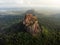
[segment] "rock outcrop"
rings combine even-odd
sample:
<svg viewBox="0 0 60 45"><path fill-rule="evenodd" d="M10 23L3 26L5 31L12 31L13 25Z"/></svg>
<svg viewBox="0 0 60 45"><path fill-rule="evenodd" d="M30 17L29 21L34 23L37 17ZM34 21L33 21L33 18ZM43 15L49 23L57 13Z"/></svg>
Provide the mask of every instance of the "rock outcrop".
<svg viewBox="0 0 60 45"><path fill-rule="evenodd" d="M24 29L28 32L34 36L38 35L41 31L41 29L38 23L38 20L36 16L32 16L34 15L30 13L27 13L25 16L24 20L23 21L23 25L25 25Z"/></svg>

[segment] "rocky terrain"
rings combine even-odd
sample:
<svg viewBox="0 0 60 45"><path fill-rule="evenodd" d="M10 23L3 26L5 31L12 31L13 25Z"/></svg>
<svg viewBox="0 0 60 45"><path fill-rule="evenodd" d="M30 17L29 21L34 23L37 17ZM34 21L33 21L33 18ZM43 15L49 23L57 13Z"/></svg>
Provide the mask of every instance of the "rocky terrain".
<svg viewBox="0 0 60 45"><path fill-rule="evenodd" d="M25 17L23 21L23 25L26 27L24 27L26 31L33 35L34 36L40 33L41 31L41 29L38 22L38 18L35 16L32 15L34 14L28 13L25 15Z"/></svg>

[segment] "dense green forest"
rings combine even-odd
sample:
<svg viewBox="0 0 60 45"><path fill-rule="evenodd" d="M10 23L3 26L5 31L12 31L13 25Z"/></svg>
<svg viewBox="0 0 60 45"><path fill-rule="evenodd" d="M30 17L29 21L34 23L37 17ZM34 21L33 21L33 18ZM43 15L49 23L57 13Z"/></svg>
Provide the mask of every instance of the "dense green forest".
<svg viewBox="0 0 60 45"><path fill-rule="evenodd" d="M21 15L14 15L14 16L13 15L7 15L7 16L5 15L5 16L0 18L0 45L60 45L60 20L59 20L60 18L57 18L53 16L52 17L42 16L39 15L39 16L37 16L38 17L39 23L41 25L42 28L42 33L38 36L37 37L34 37L30 34L26 32L21 32L21 31L19 31L19 30L15 29L16 31L15 32L13 30L10 30L10 28L14 28L10 26L17 24L23 19L24 16L21 16ZM4 29L6 29L4 30ZM40 16L40 17L39 17ZM7 29L7 30L6 30Z"/></svg>

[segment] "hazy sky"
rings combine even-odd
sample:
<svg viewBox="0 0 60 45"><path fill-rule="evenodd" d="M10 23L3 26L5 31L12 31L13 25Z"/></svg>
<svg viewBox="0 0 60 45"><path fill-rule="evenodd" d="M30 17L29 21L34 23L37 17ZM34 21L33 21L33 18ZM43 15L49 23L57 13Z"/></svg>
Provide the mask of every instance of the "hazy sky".
<svg viewBox="0 0 60 45"><path fill-rule="evenodd" d="M56 8L60 8L60 0L0 0L0 8L3 7L43 7Z"/></svg>

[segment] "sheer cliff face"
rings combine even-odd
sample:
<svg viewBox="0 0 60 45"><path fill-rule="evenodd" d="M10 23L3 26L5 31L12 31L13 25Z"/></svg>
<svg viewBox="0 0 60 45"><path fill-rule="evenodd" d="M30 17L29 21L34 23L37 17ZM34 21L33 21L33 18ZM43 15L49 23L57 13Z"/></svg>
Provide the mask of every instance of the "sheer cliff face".
<svg viewBox="0 0 60 45"><path fill-rule="evenodd" d="M26 31L33 35L35 35L39 34L41 30L39 26L37 17L32 15L33 14L26 14L24 20L23 21L23 25L25 25L25 27L24 27Z"/></svg>

